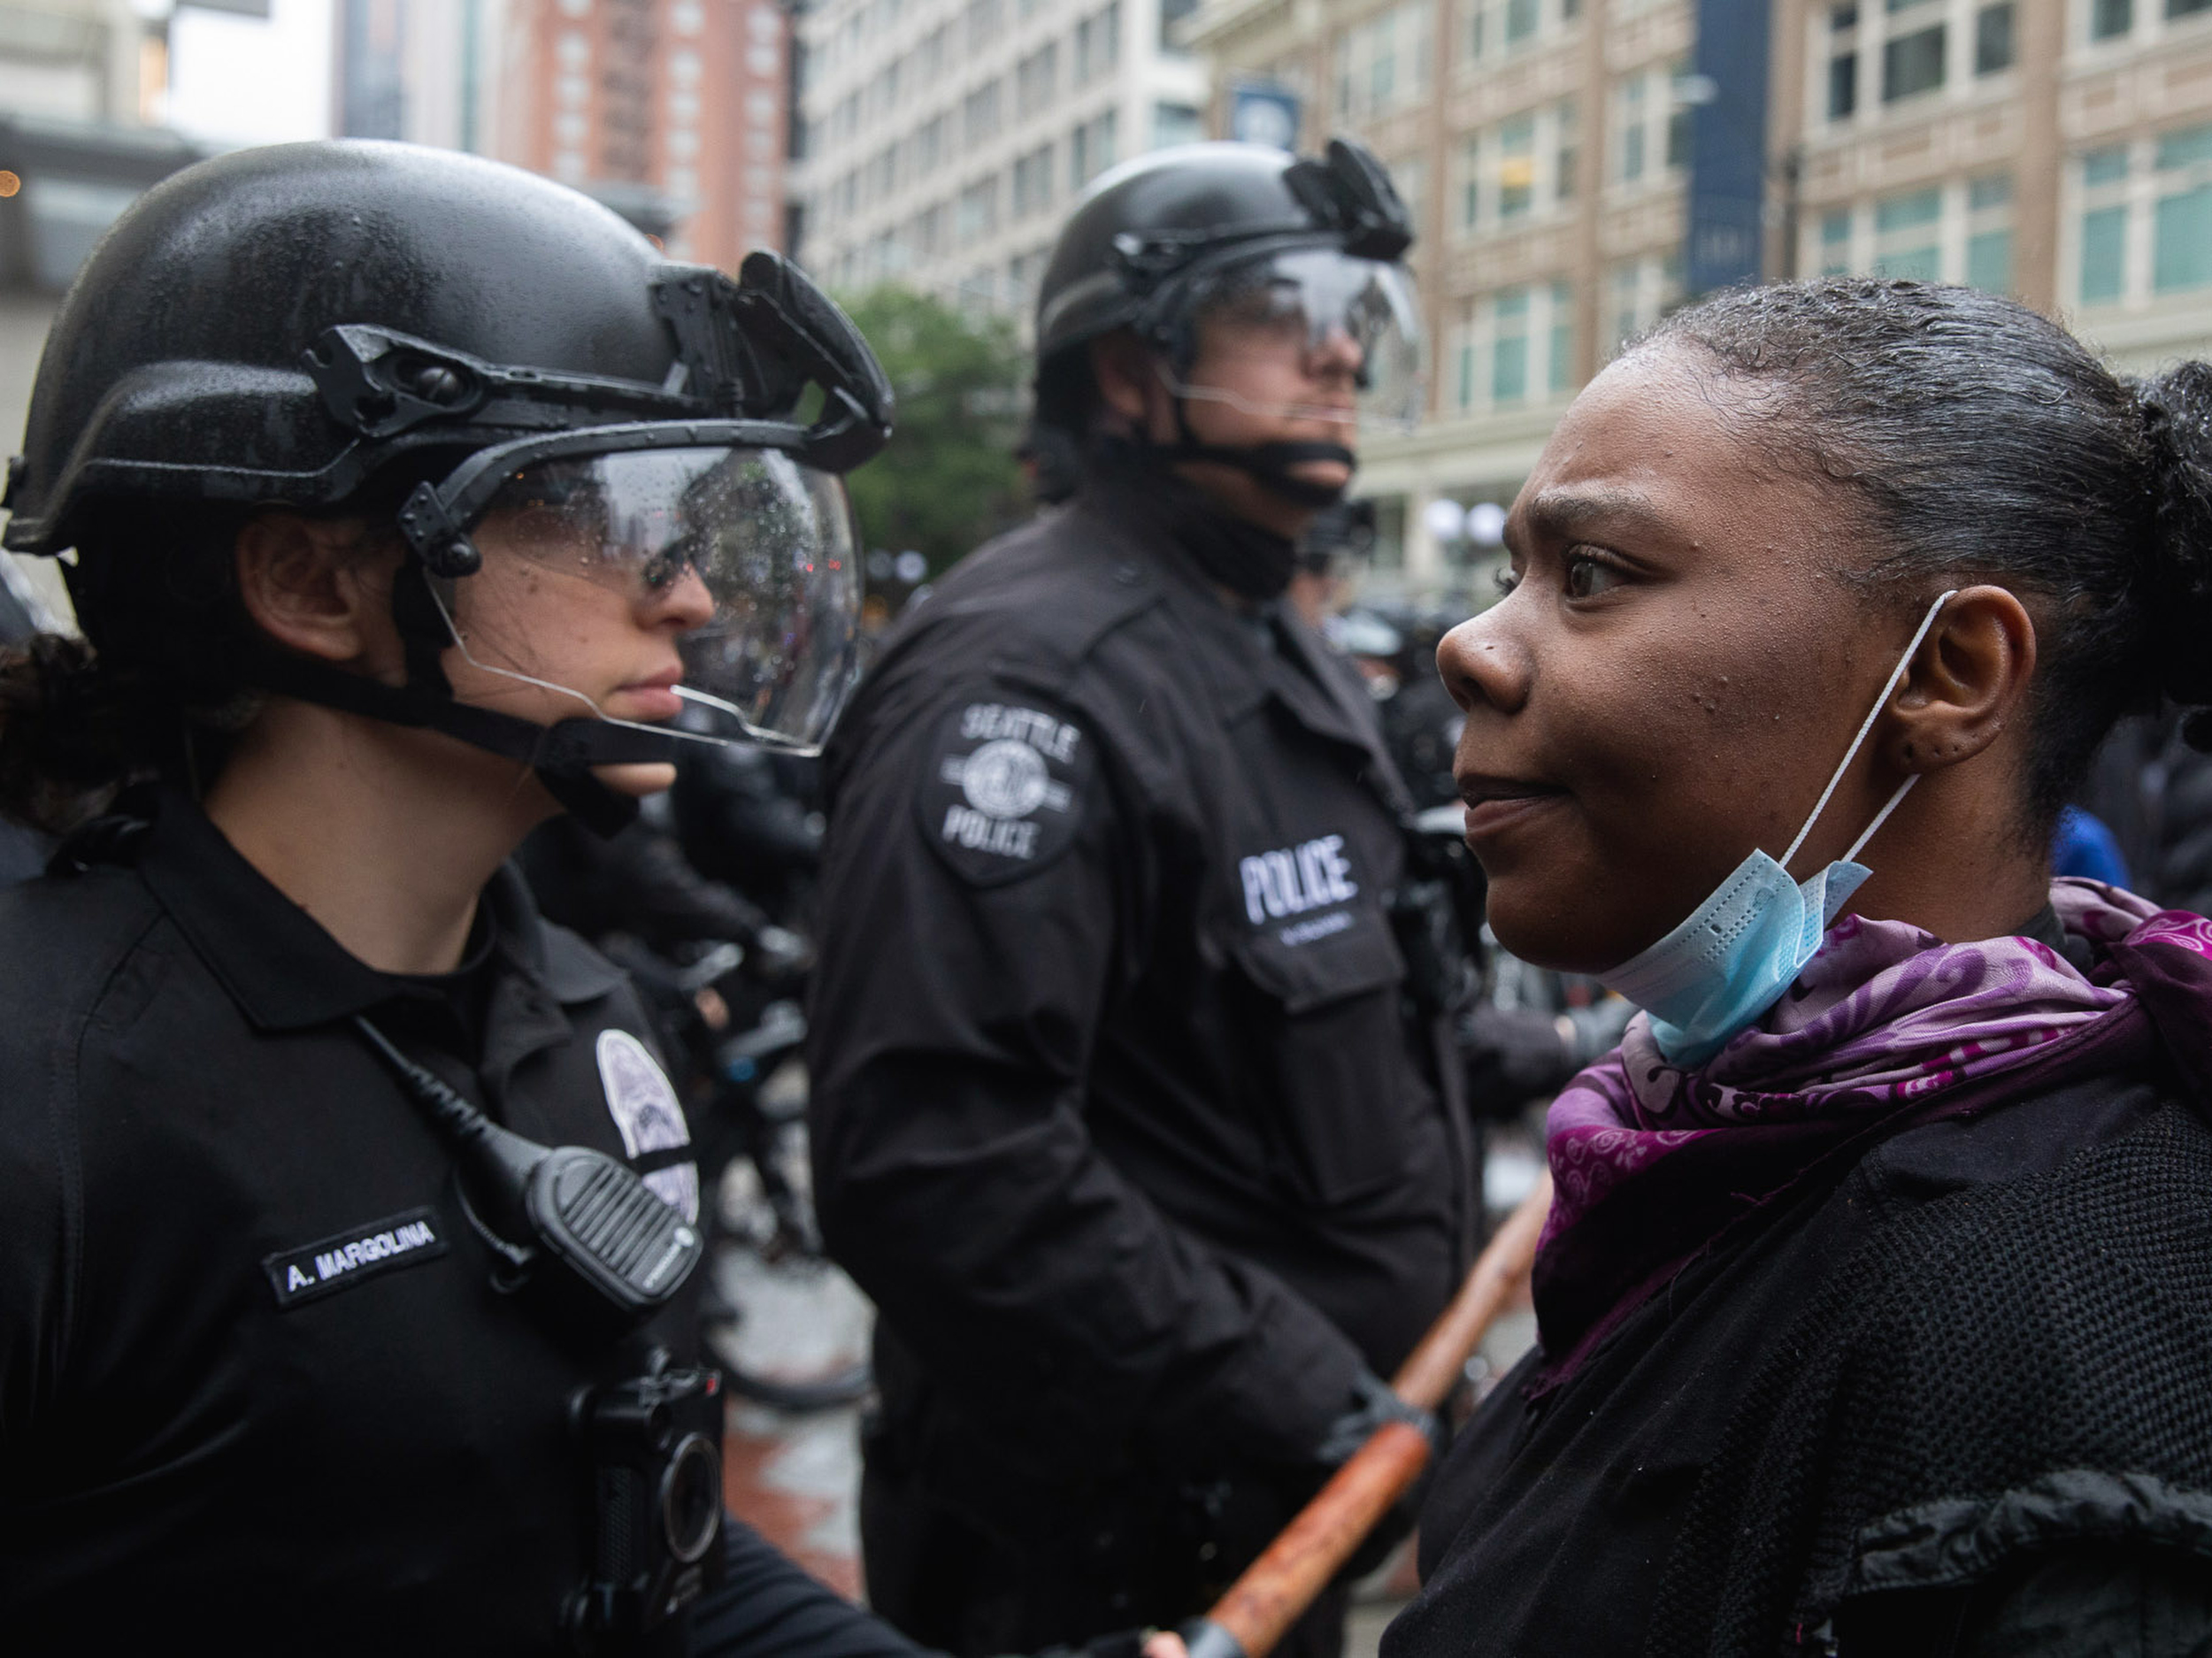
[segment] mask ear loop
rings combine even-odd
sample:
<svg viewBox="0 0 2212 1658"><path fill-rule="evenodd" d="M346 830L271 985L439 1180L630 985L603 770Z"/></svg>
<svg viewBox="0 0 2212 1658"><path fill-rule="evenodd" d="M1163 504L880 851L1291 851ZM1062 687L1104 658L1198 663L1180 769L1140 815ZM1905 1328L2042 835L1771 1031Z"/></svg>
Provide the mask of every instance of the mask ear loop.
<svg viewBox="0 0 2212 1658"><path fill-rule="evenodd" d="M1932 604L1882 688L1844 756L1797 835L1779 861L1786 871L1823 812L1941 610L1958 593L1956 589L1946 591ZM1917 773L1909 776L1843 857L1851 862L1885 823L1919 778Z"/></svg>

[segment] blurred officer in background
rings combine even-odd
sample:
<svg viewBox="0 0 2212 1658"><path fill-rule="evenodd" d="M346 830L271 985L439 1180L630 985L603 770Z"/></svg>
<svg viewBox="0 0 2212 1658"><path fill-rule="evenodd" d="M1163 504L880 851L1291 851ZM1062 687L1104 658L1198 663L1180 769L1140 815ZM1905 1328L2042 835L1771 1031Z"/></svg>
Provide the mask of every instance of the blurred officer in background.
<svg viewBox="0 0 2212 1658"><path fill-rule="evenodd" d="M1381 746L1371 697L1283 603L1302 531L1347 489L1362 406L1409 418L1417 396L1409 220L1385 173L1362 149L1338 142L1321 160L1227 143L1160 150L1103 176L1064 228L1040 292L1038 419L1073 440L1083 477L1075 499L967 559L891 641L826 757L830 817L810 1050L818 1203L831 1250L879 1303L881 1417L867 1437L862 1527L873 1604L914 1636L963 1654L1006 1651L1194 1613L1394 1404L1381 1384L1450 1296L1479 1225L1446 1015L1459 984L1436 963L1437 886L1409 871L1406 793ZM1290 1651L1326 1654L1341 1641L1341 1592L1294 1632Z"/></svg>

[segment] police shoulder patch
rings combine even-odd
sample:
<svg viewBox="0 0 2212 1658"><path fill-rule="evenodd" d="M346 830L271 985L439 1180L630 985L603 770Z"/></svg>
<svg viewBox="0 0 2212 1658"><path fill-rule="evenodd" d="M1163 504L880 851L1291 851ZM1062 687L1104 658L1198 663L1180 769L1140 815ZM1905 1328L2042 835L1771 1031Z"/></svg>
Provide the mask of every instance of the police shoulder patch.
<svg viewBox="0 0 2212 1658"><path fill-rule="evenodd" d="M599 1032L595 1049L609 1109L631 1161L650 1160L654 1165L641 1177L649 1188L695 1223L701 1199L696 1162L649 1155L689 1146L688 1128L673 1086L644 1044L629 1032L611 1028Z"/></svg>
<svg viewBox="0 0 2212 1658"><path fill-rule="evenodd" d="M1094 766L1091 735L1055 709L1019 693L961 699L949 710L934 733L925 774L919 779L917 802L921 835L956 872L973 885L988 886L1016 879L1044 867L1072 844Z"/></svg>

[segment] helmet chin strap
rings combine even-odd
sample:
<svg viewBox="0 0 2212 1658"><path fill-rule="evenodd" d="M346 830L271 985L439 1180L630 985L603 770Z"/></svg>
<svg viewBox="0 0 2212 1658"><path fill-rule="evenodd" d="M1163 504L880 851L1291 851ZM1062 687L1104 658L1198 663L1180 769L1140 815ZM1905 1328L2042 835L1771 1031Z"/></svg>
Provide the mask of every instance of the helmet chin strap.
<svg viewBox="0 0 2212 1658"><path fill-rule="evenodd" d="M1248 446L1211 445L1200 440L1189 423L1187 396L1170 388L1178 435L1176 444L1150 446L1161 460L1200 462L1229 466L1251 477L1261 487L1293 506L1320 511L1342 501L1357 463L1356 452L1345 445L1325 441L1279 441ZM1348 469L1343 482L1327 485L1297 474L1295 467L1318 461L1339 463Z"/></svg>
<svg viewBox="0 0 2212 1658"><path fill-rule="evenodd" d="M586 716L546 725L456 700L439 658L451 634L421 564L411 555L394 588L393 614L405 649L406 681L396 687L268 645L256 651L249 670L252 681L265 689L347 713L402 725L434 730L484 751L529 766L553 798L595 833L611 837L636 817L637 802L599 781L592 769L604 764L670 763L681 739L674 734Z"/></svg>

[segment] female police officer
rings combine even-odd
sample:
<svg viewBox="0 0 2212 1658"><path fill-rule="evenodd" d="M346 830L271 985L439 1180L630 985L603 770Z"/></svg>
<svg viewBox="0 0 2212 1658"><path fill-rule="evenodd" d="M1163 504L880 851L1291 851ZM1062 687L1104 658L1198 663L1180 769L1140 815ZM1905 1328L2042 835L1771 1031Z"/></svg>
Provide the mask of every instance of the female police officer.
<svg viewBox="0 0 2212 1658"><path fill-rule="evenodd" d="M720 1519L717 1384L684 1355L699 1194L681 1118L634 998L608 964L539 918L503 861L526 831L565 805L604 825L669 777L667 719L687 702L759 741L817 741L849 684L856 594L841 472L881 444L889 400L873 360L841 314L772 256L749 259L741 280L673 263L582 196L490 163L394 145L318 144L240 153L189 170L145 196L96 252L54 324L11 490L10 548L76 557L67 573L88 642L44 636L0 665L0 805L73 834L51 874L0 899L0 1621L12 1652L218 1640L234 1652L675 1650L862 1654L910 1649ZM811 385L821 418L792 418Z"/></svg>

